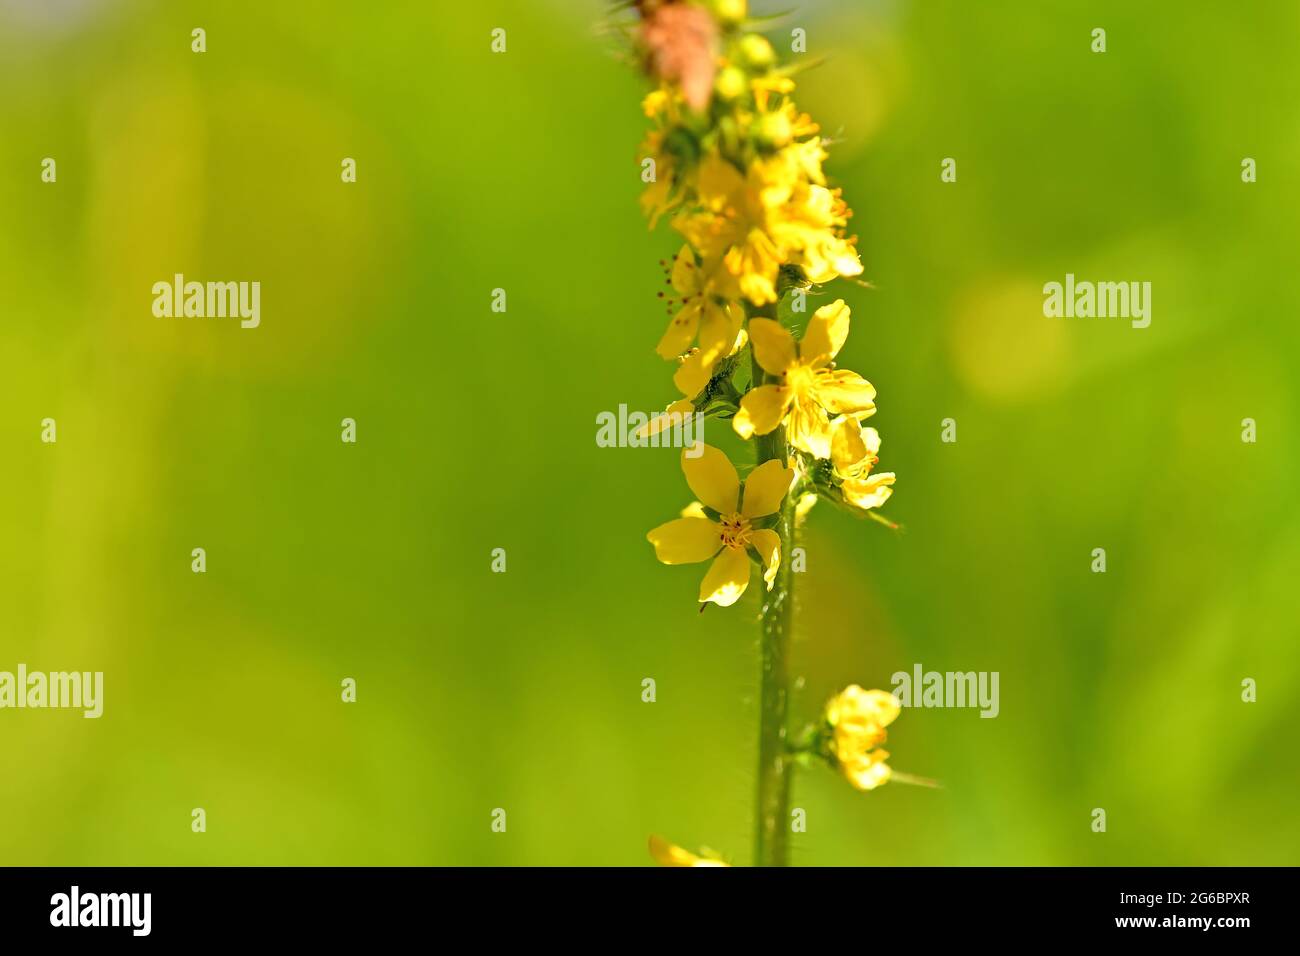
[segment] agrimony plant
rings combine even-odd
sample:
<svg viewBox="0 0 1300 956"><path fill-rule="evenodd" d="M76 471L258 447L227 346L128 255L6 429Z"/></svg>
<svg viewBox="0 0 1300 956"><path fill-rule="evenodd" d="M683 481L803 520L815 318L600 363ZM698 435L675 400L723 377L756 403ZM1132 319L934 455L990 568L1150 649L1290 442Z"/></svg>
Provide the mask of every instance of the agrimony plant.
<svg viewBox="0 0 1300 956"><path fill-rule="evenodd" d="M656 346L660 357L675 364L674 385L681 396L644 428L652 433L692 413L727 421L755 450L744 481L725 452L710 446L683 450L681 468L696 501L647 536L663 564L705 563L699 594L701 605L733 606L751 586L762 588L759 751L755 864L786 865L791 775L796 766L823 760L860 790L872 790L894 777L881 744L900 707L891 693L849 686L830 700L817 724L789 734L790 643L794 612L791 555L802 516L821 498L894 527L875 512L893 493L894 473L874 471L882 440L875 429L862 424L876 412L876 390L863 376L835 364L850 332L850 309L841 298L820 307L802 324L806 300L828 282L858 277L864 271L847 225L852 212L822 171L827 152L817 124L793 102L793 70L780 66L770 41L750 29L746 0L636 0L627 27L640 65L655 84L642 106L651 126L638 155L646 187L640 201L652 227L664 219L685 240L671 263L662 263L671 285L670 319ZM652 836L651 854L667 866L724 865L713 852L694 854Z"/></svg>

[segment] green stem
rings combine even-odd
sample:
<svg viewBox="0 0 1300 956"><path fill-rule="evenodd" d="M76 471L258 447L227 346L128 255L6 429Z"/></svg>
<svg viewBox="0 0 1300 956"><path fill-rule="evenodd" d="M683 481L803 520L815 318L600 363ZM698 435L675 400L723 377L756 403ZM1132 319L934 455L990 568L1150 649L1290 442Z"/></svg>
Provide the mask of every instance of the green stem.
<svg viewBox="0 0 1300 956"><path fill-rule="evenodd" d="M788 866L789 803L793 760L786 743L790 681L789 656L793 618L793 590L791 554L795 539L794 502L792 495L786 495L775 528L781 539L780 563L772 590L765 594L760 623L760 718L755 866ZM789 462L785 431L782 427L765 436L756 436L757 464L774 459ZM756 384L761 381L762 372L755 361L753 378Z"/></svg>

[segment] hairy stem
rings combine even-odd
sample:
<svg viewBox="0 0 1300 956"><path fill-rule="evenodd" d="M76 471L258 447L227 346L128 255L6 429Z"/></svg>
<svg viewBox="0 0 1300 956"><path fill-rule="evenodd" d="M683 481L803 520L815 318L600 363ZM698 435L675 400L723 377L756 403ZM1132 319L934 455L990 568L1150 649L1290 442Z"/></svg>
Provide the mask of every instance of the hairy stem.
<svg viewBox="0 0 1300 956"><path fill-rule="evenodd" d="M786 741L790 679L789 654L793 621L793 588L791 558L795 535L793 495L786 495L775 529L781 538L780 564L772 590L765 595L760 624L760 717L755 866L784 866L788 864L789 803L793 764ZM757 464L774 459L789 461L785 431L782 427L765 436L756 436ZM761 380L761 371L755 362L755 383Z"/></svg>

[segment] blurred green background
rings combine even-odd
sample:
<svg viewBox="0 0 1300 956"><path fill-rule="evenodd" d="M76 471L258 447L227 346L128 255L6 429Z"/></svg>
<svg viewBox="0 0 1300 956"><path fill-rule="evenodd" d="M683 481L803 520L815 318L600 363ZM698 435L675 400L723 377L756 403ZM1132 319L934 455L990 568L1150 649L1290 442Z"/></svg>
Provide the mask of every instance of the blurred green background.
<svg viewBox="0 0 1300 956"><path fill-rule="evenodd" d="M646 864L649 833L749 862L756 740L757 600L697 614L698 568L660 567L643 535L690 500L673 450L597 448L595 416L603 410L660 408L677 395L653 348L663 327L658 261L678 248L668 228L649 233L638 209L642 82L598 31L600 2L227 3L0 0L0 669L104 670L105 717L55 711L0 711L0 864ZM901 536L819 505L807 524L796 650L801 718L846 682L885 688L896 669L1000 671L1001 714L911 709L890 730L896 768L943 780L939 791L896 785L859 795L824 768L800 774L792 801L808 813L792 852L796 864L1294 864L1300 861L1297 752L1300 541L1297 356L1300 123L1296 4L894 2L807 3L770 34L781 51L798 25L826 64L801 78L800 101L839 142L827 167L851 203L869 288L829 287L853 306L855 328L841 359L877 385L883 468L900 476L886 513L906 526ZM190 279L261 281L262 326L152 317L150 285L180 271ZM1153 282L1153 323L1043 318L1041 286L1065 276ZM42 418L58 420L57 445L39 443ZM358 183L340 183L341 158L357 158ZM191 548L207 548L208 573L190 573ZM357 419L358 444L339 441L341 418ZM508 53L489 52L492 28L507 28ZM958 182L940 183L941 158L957 158ZM1090 573L1092 548L1107 548L1108 573ZM340 703L342 678L358 680L358 703ZM190 29L206 28L208 53L190 52ZM1108 53L1089 52L1095 26L1108 29ZM39 181L45 156L57 158L58 184ZM191 808L207 809L207 833L190 832ZM1258 160L1258 183L1241 183L1244 156ZM1240 441L1242 418L1257 419L1258 443ZM1090 831L1092 808L1107 809L1108 833ZM507 549L508 573L490 573L495 547ZM958 443L939 442L946 417L958 421ZM641 703L642 678L657 680L657 703ZM508 810L507 833L490 832L495 807ZM1245 677L1258 681L1258 703L1240 701ZM496 287L508 290L508 312L489 311Z"/></svg>

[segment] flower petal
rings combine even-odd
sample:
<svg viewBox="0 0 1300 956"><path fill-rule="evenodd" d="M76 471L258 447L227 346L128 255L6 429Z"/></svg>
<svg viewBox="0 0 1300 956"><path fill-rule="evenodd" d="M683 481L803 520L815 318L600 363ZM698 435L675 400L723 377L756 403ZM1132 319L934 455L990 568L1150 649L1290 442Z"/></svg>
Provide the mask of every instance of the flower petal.
<svg viewBox="0 0 1300 956"><path fill-rule="evenodd" d="M713 367L712 363L705 361L703 353L698 349L693 349L682 358L680 366L674 374L673 383L686 398L694 398L704 389L712 377Z"/></svg>
<svg viewBox="0 0 1300 956"><path fill-rule="evenodd" d="M837 355L847 338L850 324L850 308L840 299L817 310L809 323L800 345L800 356L805 363L818 367L824 365Z"/></svg>
<svg viewBox="0 0 1300 956"><path fill-rule="evenodd" d="M754 356L760 366L771 375L782 376L796 359L796 346L790 333L777 322L769 319L754 318L749 321L749 335L754 351Z"/></svg>
<svg viewBox="0 0 1300 956"><path fill-rule="evenodd" d="M837 725L844 721L856 721L881 727L889 726L899 715L901 710L900 700L893 694L879 689L866 690L857 684L848 686L828 703L827 717L832 724Z"/></svg>
<svg viewBox="0 0 1300 956"><path fill-rule="evenodd" d="M884 472L862 479L844 480L841 489L845 499L855 506L867 510L884 504L892 494L892 486L895 482L895 473Z"/></svg>
<svg viewBox="0 0 1300 956"><path fill-rule="evenodd" d="M868 706L874 710L879 725L883 727L892 723L899 715L901 711L901 706L898 698L892 693L881 690L867 691L866 697Z"/></svg>
<svg viewBox="0 0 1300 956"><path fill-rule="evenodd" d="M670 360L676 358L688 350L698 330L700 308L697 302L691 302L681 308L670 322L656 347L656 351L663 359Z"/></svg>
<svg viewBox="0 0 1300 956"><path fill-rule="evenodd" d="M666 840L656 835L652 835L649 839L649 851L654 860L661 865L671 867L727 867L726 862L697 855L670 843Z"/></svg>
<svg viewBox="0 0 1300 956"><path fill-rule="evenodd" d="M754 304L760 306L777 301L774 281L776 273L775 269L769 270L771 274L759 270L759 266L749 271L743 271L737 276L739 286L743 294ZM736 257L729 253L727 259L728 268L732 268ZM739 250L732 249L733 253Z"/></svg>
<svg viewBox="0 0 1300 956"><path fill-rule="evenodd" d="M682 468L689 486L699 500L720 514L730 514L736 512L739 495L739 480L736 470L724 453L715 447L707 445L698 445L693 448L683 449L681 460ZM694 452L698 447L703 451L695 457L689 457L686 452Z"/></svg>
<svg viewBox="0 0 1300 956"><path fill-rule="evenodd" d="M724 548L714 560L700 587L699 598L701 602L713 602L721 606L731 606L742 596L747 587L750 574L750 562L747 552L740 548Z"/></svg>
<svg viewBox="0 0 1300 956"><path fill-rule="evenodd" d="M861 758L842 765L842 770L845 776L854 787L863 791L873 790L888 781L891 775L891 769L885 762L889 755L886 751L876 750Z"/></svg>
<svg viewBox="0 0 1300 956"><path fill-rule="evenodd" d="M744 178L737 168L715 152L710 152L699 164L697 180L697 191L702 203L715 212L721 211L725 206L736 204L744 189Z"/></svg>
<svg viewBox="0 0 1300 956"><path fill-rule="evenodd" d="M780 538L776 531L769 529L757 529L750 532L750 541L759 555L764 565L764 580L768 590L772 589L780 564Z"/></svg>
<svg viewBox="0 0 1300 956"><path fill-rule="evenodd" d="M745 517L754 518L772 514L778 510L794 479L794 470L786 467L783 462L775 459L764 462L756 467L746 479L742 513Z"/></svg>
<svg viewBox="0 0 1300 956"><path fill-rule="evenodd" d="M841 416L832 423L833 429L831 445L831 458L837 470L844 471L867 457L867 448L863 438L863 430L858 421L850 416Z"/></svg>
<svg viewBox="0 0 1300 956"><path fill-rule="evenodd" d="M720 527L712 521L703 517L682 517L660 525L647 534L647 539L655 548L657 559L663 563L671 565L703 562L714 556L722 545Z"/></svg>
<svg viewBox="0 0 1300 956"><path fill-rule="evenodd" d="M817 399L832 415L849 414L859 414L873 409L876 392L874 386L858 374L847 369L819 370L816 379L816 391Z"/></svg>
<svg viewBox="0 0 1300 956"><path fill-rule="evenodd" d="M768 434L780 425L786 414L792 398L790 390L786 386L764 385L753 389L746 393L742 399L740 408L733 419L733 427L737 434L746 439L756 433L762 435Z"/></svg>
<svg viewBox="0 0 1300 956"><path fill-rule="evenodd" d="M671 282L674 289L684 296L693 296L699 292L703 283L698 265L695 260L695 256L689 244L684 244L678 254L674 262L671 275Z"/></svg>
<svg viewBox="0 0 1300 956"><path fill-rule="evenodd" d="M691 401L687 399L682 399L669 405L665 411L657 414L642 425L637 428L634 434L638 439L646 439L667 429L676 428L680 430L684 428L689 417L695 413L694 407Z"/></svg>
<svg viewBox="0 0 1300 956"><path fill-rule="evenodd" d="M699 344L703 360L710 363L729 353L737 337L737 327L732 323L736 314L731 302L723 306L711 301L702 307L699 331Z"/></svg>
<svg viewBox="0 0 1300 956"><path fill-rule="evenodd" d="M820 459L830 458L832 433L830 423L824 410L818 405L810 401L802 400L794 403L789 418L787 432L789 442L797 448Z"/></svg>

